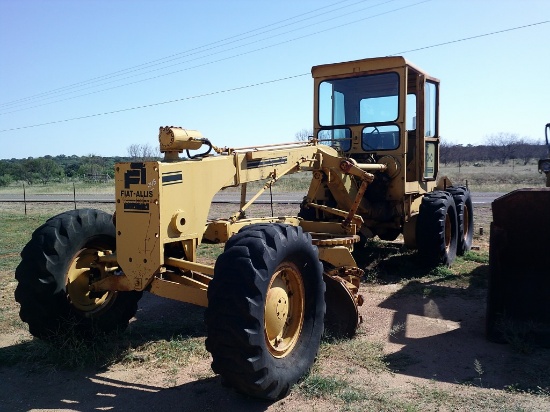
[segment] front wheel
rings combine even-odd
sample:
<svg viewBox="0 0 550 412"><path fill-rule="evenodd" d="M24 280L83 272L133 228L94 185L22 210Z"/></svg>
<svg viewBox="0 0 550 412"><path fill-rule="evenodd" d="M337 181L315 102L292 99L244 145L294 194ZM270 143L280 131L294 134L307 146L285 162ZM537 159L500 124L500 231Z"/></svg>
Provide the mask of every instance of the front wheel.
<svg viewBox="0 0 550 412"><path fill-rule="evenodd" d="M63 213L51 218L34 232L31 239L21 253L22 260L16 270L15 276L18 282L15 292L15 299L20 305L20 318L29 325L29 330L32 335L45 339L53 339L69 330L83 337L93 337L94 331L109 332L118 329L124 329L137 310L137 303L141 296L141 292L119 292L111 291L99 293L91 293L88 287L90 278L94 273L93 262L98 251L115 250L115 231L111 215L101 211L92 209L82 209Z"/></svg>
<svg viewBox="0 0 550 412"><path fill-rule="evenodd" d="M206 348L213 356L212 369L223 377L226 382L237 390L251 396L272 400L278 399L287 395L292 385L308 372L314 361L318 351L323 330L325 310L323 271L316 247L312 245L310 235L303 232L301 227L276 224L247 226L228 241L223 252L216 261L214 277L208 288L208 306L205 317L207 329Z"/></svg>
<svg viewBox="0 0 550 412"><path fill-rule="evenodd" d="M457 251L458 230L456 206L452 197L449 193L442 191L435 191L425 195L420 206L416 227L416 237L419 254L425 263L429 265L436 265L441 264L450 266L456 257Z"/></svg>

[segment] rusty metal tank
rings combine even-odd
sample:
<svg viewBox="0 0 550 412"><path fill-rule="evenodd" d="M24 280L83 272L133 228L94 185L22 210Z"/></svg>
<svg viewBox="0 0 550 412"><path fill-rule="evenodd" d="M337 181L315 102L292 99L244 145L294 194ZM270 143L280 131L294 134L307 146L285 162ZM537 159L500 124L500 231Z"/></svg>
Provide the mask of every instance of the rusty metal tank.
<svg viewBox="0 0 550 412"><path fill-rule="evenodd" d="M490 273L487 308L487 335L490 340L506 342L510 336L517 333L530 336L545 346L550 346L550 188L537 188L535 189L522 189L511 192L493 201L492 206L493 217L490 236Z"/></svg>

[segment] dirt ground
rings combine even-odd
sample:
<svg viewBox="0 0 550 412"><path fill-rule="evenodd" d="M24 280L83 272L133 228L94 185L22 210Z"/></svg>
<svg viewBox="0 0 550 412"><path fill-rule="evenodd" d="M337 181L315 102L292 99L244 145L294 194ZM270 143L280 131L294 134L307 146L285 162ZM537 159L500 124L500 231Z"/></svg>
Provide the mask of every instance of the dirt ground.
<svg viewBox="0 0 550 412"><path fill-rule="evenodd" d="M352 379L358 386L381 396L403 398L418 396L427 391L443 399L423 406L424 397L419 398L419 410L524 410L537 411L550 410L550 398L546 396L508 393L504 389L526 379L535 384L539 375L548 375L549 351L527 354L514 353L509 346L488 342L484 335L484 296L463 297L450 295L440 298L421 298L417 296L392 296L397 289L395 285L364 287L363 293L369 297L361 310L364 321L357 339L384 343L384 352L397 372L373 372L340 360L321 359L321 367L336 376L349 376L352 367ZM312 411L334 410L336 406L328 399L308 399L295 390L289 397L272 404L246 398L223 386L219 377L212 374L209 359L199 359L176 372L147 365L115 365L104 369L67 371L54 369L38 370L27 364L0 368L0 409L8 411L51 410L81 411L102 410L152 410L213 411L218 410L281 411L285 410ZM179 316L185 318L186 313L202 310L147 294L141 303L135 323L155 317L161 323L164 317ZM2 334L0 342L2 347L17 345L20 339L29 337ZM393 326L405 323L405 328L393 336L388 334ZM474 368L476 359L481 365L484 374L479 375ZM344 404L335 409L344 410Z"/></svg>
<svg viewBox="0 0 550 412"><path fill-rule="evenodd" d="M10 411L47 410L79 411L166 410L197 411L251 411L418 410L441 410L550 411L549 373L550 349L536 347L522 354L508 345L492 343L485 338L486 289L477 287L461 289L443 285L430 287L429 293L418 294L416 282L392 282L383 284L366 283L360 287L366 303L359 309L364 321L354 342L356 348L374 342L381 345L388 367L382 370L357 365L349 356L320 356L315 367L318 373L346 380L362 397L356 401L340 397L310 397L297 388L285 399L272 403L247 398L223 386L220 378L210 371L210 357L197 358L183 368L168 368L146 362L120 363L101 368L69 370L54 367L38 368L32 364L20 363L14 366L0 365L0 410ZM204 339L205 328L196 320L202 317L203 309L146 294L141 301L137 315L130 327L131 333L139 333L141 325L155 323L167 325L162 334L176 335L194 328L194 335ZM31 336L20 328L14 327L0 332L0 353L23 344ZM476 238L477 247L486 247L489 231L487 210L483 210L476 223L476 234L482 226L486 235ZM4 301L14 296L5 288L0 297ZM0 275L13 277L13 272ZM343 351L350 347L342 344ZM191 325L185 323L192 318Z"/></svg>

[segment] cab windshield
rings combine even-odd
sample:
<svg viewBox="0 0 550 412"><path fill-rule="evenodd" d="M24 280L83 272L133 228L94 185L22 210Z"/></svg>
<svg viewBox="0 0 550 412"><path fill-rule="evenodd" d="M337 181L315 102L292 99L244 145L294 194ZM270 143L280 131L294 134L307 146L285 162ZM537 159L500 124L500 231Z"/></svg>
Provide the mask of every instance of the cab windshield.
<svg viewBox="0 0 550 412"><path fill-rule="evenodd" d="M351 78L327 80L320 83L319 90L319 123L321 127L393 122L398 119L399 97L399 77L397 73L385 73Z"/></svg>

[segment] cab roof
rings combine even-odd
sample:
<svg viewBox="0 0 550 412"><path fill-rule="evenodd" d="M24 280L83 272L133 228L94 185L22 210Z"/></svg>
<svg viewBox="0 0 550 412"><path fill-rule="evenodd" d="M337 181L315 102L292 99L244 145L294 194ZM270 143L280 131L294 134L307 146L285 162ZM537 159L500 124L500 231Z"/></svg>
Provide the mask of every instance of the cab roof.
<svg viewBox="0 0 550 412"><path fill-rule="evenodd" d="M419 73L423 74L431 78L427 73L410 63L403 56L391 56L389 57L384 57L368 58L359 60L313 66L311 70L312 76L314 78L322 78L331 76L363 73L379 71L385 71L393 69L408 67Z"/></svg>

